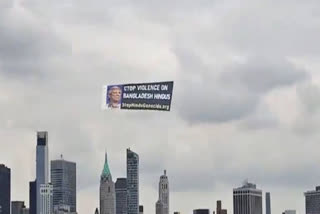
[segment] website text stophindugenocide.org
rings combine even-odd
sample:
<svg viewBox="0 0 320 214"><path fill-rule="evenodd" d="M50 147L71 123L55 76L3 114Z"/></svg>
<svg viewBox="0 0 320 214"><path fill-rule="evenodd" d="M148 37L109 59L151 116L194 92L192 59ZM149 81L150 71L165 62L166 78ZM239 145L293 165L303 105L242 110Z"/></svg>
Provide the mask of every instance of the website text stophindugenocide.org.
<svg viewBox="0 0 320 214"><path fill-rule="evenodd" d="M138 103L137 103L122 103L122 107L125 108L129 108L127 109L133 108L138 109L136 108L146 109L150 109L165 110L169 110L170 108L170 106L169 105L155 104Z"/></svg>

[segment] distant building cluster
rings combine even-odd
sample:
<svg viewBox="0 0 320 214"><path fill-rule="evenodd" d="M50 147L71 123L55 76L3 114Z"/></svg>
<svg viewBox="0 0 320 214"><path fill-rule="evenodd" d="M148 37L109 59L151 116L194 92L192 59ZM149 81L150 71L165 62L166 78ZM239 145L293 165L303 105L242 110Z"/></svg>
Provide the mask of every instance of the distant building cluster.
<svg viewBox="0 0 320 214"><path fill-rule="evenodd" d="M77 178L76 163L65 160L61 154L61 159L51 161L49 173L49 160L48 133L45 131L41 132L37 132L36 153L36 175L35 180L29 182L29 207L27 207L24 201L11 201L11 169L0 163L0 214L77 214ZM126 152L126 168L127 176L113 180L106 153L103 167L100 178L99 201L99 207L94 210L94 214L144 214L144 206L139 204L139 155L128 148ZM263 214L263 193L255 184L245 181L242 186L233 189L233 214ZM162 176L160 176L158 188L158 199L155 203L155 214L170 214L170 195L169 180L165 169ZM308 191L304 193L306 214L320 214L320 186L316 186L315 190ZM271 196L270 192L266 192L265 197L265 214L271 214ZM227 209L222 209L222 201L218 200L216 204L216 210L212 214L228 214ZM193 209L193 214L211 214L210 209L206 208ZM281 214L296 214L296 210L288 209ZM172 214L181 214L178 210Z"/></svg>

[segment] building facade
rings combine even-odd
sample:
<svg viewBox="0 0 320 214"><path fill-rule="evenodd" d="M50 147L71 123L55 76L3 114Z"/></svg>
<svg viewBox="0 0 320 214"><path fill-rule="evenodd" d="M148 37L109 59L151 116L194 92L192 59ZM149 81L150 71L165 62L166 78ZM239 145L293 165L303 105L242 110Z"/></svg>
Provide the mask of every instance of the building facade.
<svg viewBox="0 0 320 214"><path fill-rule="evenodd" d="M193 210L193 214L209 214L210 212L210 210L208 209L195 209L197 210Z"/></svg>
<svg viewBox="0 0 320 214"><path fill-rule="evenodd" d="M129 149L127 149L127 189L128 193L127 198L127 214L138 214L139 212L139 155Z"/></svg>
<svg viewBox="0 0 320 214"><path fill-rule="evenodd" d="M320 186L318 186L317 185L316 190L306 192L304 195L305 195L305 202L306 210L306 214L320 214Z"/></svg>
<svg viewBox="0 0 320 214"><path fill-rule="evenodd" d="M271 201L270 194L268 191L266 194L266 214L271 214Z"/></svg>
<svg viewBox="0 0 320 214"><path fill-rule="evenodd" d="M118 178L115 184L116 200L116 214L126 214L127 212L127 179L125 178Z"/></svg>
<svg viewBox="0 0 320 214"><path fill-rule="evenodd" d="M30 209L28 208L23 208L21 214L29 214L30 213Z"/></svg>
<svg viewBox="0 0 320 214"><path fill-rule="evenodd" d="M55 160L51 161L51 182L53 186L53 207L66 206L70 207L70 212L76 212L76 163L67 161L62 159L60 160Z"/></svg>
<svg viewBox="0 0 320 214"><path fill-rule="evenodd" d="M166 174L166 170L164 170L164 176L163 174L160 178L159 185L159 198L156 204L156 214L169 214L169 183L168 178Z"/></svg>
<svg viewBox="0 0 320 214"><path fill-rule="evenodd" d="M40 191L39 212L41 214L52 214L53 212L53 186L50 184L41 184L40 187Z"/></svg>
<svg viewBox="0 0 320 214"><path fill-rule="evenodd" d="M107 159L107 154L105 154L105 161L103 170L101 175L100 182L100 214L116 214L116 202L115 185L113 181L112 182L112 178Z"/></svg>
<svg viewBox="0 0 320 214"><path fill-rule="evenodd" d="M0 214L10 214L10 210L11 194L11 169L2 164L0 164L0 206Z"/></svg>
<svg viewBox="0 0 320 214"><path fill-rule="evenodd" d="M53 210L54 210L53 214L77 214L76 212L72 212L71 209L72 208L68 205L63 205L62 204L54 206Z"/></svg>
<svg viewBox="0 0 320 214"><path fill-rule="evenodd" d="M36 179L37 195L36 193L37 201L37 214L41 214L40 211L40 201L41 194L40 193L40 186L48 184L49 174L49 167L48 146L48 133L44 131L42 132L37 132L37 138L36 159Z"/></svg>
<svg viewBox="0 0 320 214"><path fill-rule="evenodd" d="M158 200L156 203L155 208L156 206L156 214L160 214L164 212L164 206L163 202Z"/></svg>
<svg viewBox="0 0 320 214"><path fill-rule="evenodd" d="M25 209L25 205L24 201L12 201L11 204L11 214L22 214L22 211L24 207Z"/></svg>
<svg viewBox="0 0 320 214"><path fill-rule="evenodd" d="M256 185L251 183L245 182L242 187L237 188L233 190L233 200L234 214L262 214L262 191L256 188Z"/></svg>
<svg viewBox="0 0 320 214"><path fill-rule="evenodd" d="M37 190L36 181L31 181L33 182L29 182L29 214L36 214L37 204Z"/></svg>
<svg viewBox="0 0 320 214"><path fill-rule="evenodd" d="M222 201L218 200L217 203L216 210L216 214L227 214L227 210L226 209L222 209Z"/></svg>
<svg viewBox="0 0 320 214"><path fill-rule="evenodd" d="M143 214L144 212L144 208L141 204L139 207L139 214Z"/></svg>

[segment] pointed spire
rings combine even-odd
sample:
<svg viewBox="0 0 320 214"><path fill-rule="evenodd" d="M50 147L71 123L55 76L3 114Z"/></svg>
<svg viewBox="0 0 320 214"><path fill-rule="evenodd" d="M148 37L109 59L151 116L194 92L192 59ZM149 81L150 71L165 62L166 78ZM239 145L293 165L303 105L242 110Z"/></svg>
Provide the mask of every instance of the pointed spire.
<svg viewBox="0 0 320 214"><path fill-rule="evenodd" d="M107 151L105 149L105 163L107 163Z"/></svg>
<svg viewBox="0 0 320 214"><path fill-rule="evenodd" d="M102 177L106 177L111 176L111 173L109 168L107 156L107 151L105 154L105 161L103 169L101 176Z"/></svg>

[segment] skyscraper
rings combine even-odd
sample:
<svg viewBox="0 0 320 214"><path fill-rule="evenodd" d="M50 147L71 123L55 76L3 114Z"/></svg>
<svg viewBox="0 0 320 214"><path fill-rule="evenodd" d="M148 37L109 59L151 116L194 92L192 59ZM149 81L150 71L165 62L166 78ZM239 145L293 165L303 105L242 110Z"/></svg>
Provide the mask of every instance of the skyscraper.
<svg viewBox="0 0 320 214"><path fill-rule="evenodd" d="M139 214L143 214L144 213L144 209L143 205L140 205L139 208Z"/></svg>
<svg viewBox="0 0 320 214"><path fill-rule="evenodd" d="M127 179L125 178L118 178L115 184L116 200L116 214L126 214L127 212Z"/></svg>
<svg viewBox="0 0 320 214"><path fill-rule="evenodd" d="M107 152L105 155L105 161L103 170L101 175L100 184L100 214L116 214L116 202L115 185L112 179L111 173L108 165L107 156Z"/></svg>
<svg viewBox="0 0 320 214"><path fill-rule="evenodd" d="M162 201L158 200L156 203L155 208L156 206L156 214L159 214L164 213L164 205Z"/></svg>
<svg viewBox="0 0 320 214"><path fill-rule="evenodd" d="M216 214L227 214L227 210L226 209L222 209L222 203L219 199L217 202L216 210Z"/></svg>
<svg viewBox="0 0 320 214"><path fill-rule="evenodd" d="M262 191L257 189L256 190L256 185L251 183L245 182L242 187L237 188L233 190L233 198L234 210L234 214L262 214Z"/></svg>
<svg viewBox="0 0 320 214"><path fill-rule="evenodd" d="M210 210L208 209L195 209L197 210L193 210L193 214L210 214Z"/></svg>
<svg viewBox="0 0 320 214"><path fill-rule="evenodd" d="M29 214L36 214L37 210L36 212L37 206L37 192L36 181L32 181L34 182L29 182Z"/></svg>
<svg viewBox="0 0 320 214"><path fill-rule="evenodd" d="M71 162L61 159L62 160L57 160L51 161L51 182L53 186L53 207L59 206L59 205L63 206L65 205L70 207L70 212L76 212L76 163Z"/></svg>
<svg viewBox="0 0 320 214"><path fill-rule="evenodd" d="M30 209L28 208L23 208L21 214L29 214Z"/></svg>
<svg viewBox="0 0 320 214"><path fill-rule="evenodd" d="M266 195L266 214L271 214L271 205L270 196L270 192L267 192Z"/></svg>
<svg viewBox="0 0 320 214"><path fill-rule="evenodd" d="M40 186L44 184L48 184L49 172L49 167L48 146L48 133L46 132L37 132L37 138L36 159L36 177L37 195L36 193L37 201L37 214L41 214L40 211Z"/></svg>
<svg viewBox="0 0 320 214"><path fill-rule="evenodd" d="M52 214L53 212L53 186L50 184L41 184L40 187L40 201L38 201L39 203L39 213L42 214Z"/></svg>
<svg viewBox="0 0 320 214"><path fill-rule="evenodd" d="M305 198L306 214L320 214L320 186L318 186L317 185L316 190L305 192Z"/></svg>
<svg viewBox="0 0 320 214"><path fill-rule="evenodd" d="M128 193L127 204L127 214L139 214L139 158L138 154L135 153L129 149L127 149L127 189Z"/></svg>
<svg viewBox="0 0 320 214"><path fill-rule="evenodd" d="M0 164L0 214L10 214L10 210L11 192L11 169L2 164Z"/></svg>
<svg viewBox="0 0 320 214"><path fill-rule="evenodd" d="M24 201L12 201L11 204L11 214L22 214L23 207L24 209L25 207Z"/></svg>
<svg viewBox="0 0 320 214"><path fill-rule="evenodd" d="M168 178L166 174L166 170L164 170L164 176L163 174L160 178L159 185L159 198L156 204L156 214L169 214L169 183Z"/></svg>

